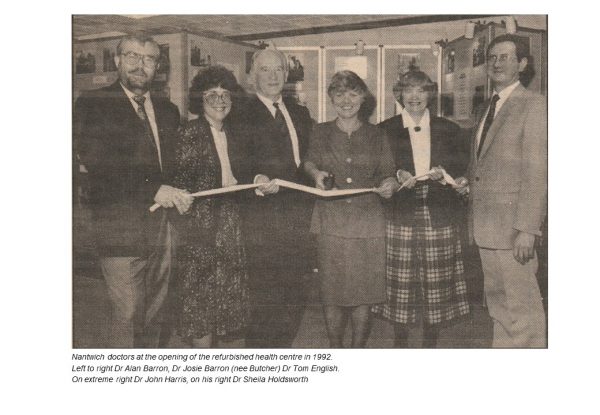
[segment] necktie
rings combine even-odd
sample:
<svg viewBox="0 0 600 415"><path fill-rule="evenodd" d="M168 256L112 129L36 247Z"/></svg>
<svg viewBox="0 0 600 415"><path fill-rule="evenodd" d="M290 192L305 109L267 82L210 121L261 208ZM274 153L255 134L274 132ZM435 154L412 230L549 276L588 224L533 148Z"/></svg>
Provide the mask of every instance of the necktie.
<svg viewBox="0 0 600 415"><path fill-rule="evenodd" d="M144 122L148 135L148 136L152 143L155 148L156 146L154 136L144 105L146 98L143 96L138 95L134 95L133 100L138 104L137 113L138 117Z"/></svg>
<svg viewBox="0 0 600 415"><path fill-rule="evenodd" d="M289 131L284 117L283 114L280 109L278 103L274 102L273 105L276 109L275 114L275 121L280 132L282 136L289 136Z"/></svg>
<svg viewBox="0 0 600 415"><path fill-rule="evenodd" d="M493 121L495 114L496 103L500 99L499 95L495 94L492 98L490 104L488 112L486 117L484 123L481 135L477 152L477 157L479 158L487 133Z"/></svg>

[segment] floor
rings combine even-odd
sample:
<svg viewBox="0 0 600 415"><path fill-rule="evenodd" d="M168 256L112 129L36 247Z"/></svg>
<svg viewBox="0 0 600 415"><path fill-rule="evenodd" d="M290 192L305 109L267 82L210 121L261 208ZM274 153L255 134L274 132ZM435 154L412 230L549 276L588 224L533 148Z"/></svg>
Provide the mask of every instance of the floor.
<svg viewBox="0 0 600 415"><path fill-rule="evenodd" d="M101 348L105 346L106 330L110 317L109 305L103 280L97 276L91 277L75 275L73 286L73 348ZM438 348L485 348L491 346L491 322L484 308L475 302L472 306L472 313L451 326L441 330ZM308 276L310 289L309 301L306 307L301 325L293 344L293 348L327 348L328 344L322 309L318 301L318 294L312 276ZM393 329L390 323L377 317L373 322L367 348L393 348ZM409 347L420 347L420 328L415 328L410 331ZM166 347L173 348L185 348L190 347L177 336L173 336Z"/></svg>
<svg viewBox="0 0 600 415"><path fill-rule="evenodd" d="M74 223L73 316L73 348L100 348L105 347L107 335L106 331L110 317L110 311L105 286L98 268L94 263L93 248L90 243L89 227L90 219L87 210L75 208L74 213ZM492 328L490 319L482 304L483 278L476 249L465 247L464 253L465 267L472 311L470 315L451 326L441 330L438 348L486 348L491 346ZM293 343L293 348L327 348L328 344L325 326L314 275L306 276L309 289L309 300L305 310L301 326ZM393 327L387 321L375 318L373 324L367 348L393 348ZM537 251L540 258L540 288L547 307L547 245ZM420 347L421 332L418 327L410 330L409 347ZM180 338L173 336L166 347L183 348L188 347Z"/></svg>

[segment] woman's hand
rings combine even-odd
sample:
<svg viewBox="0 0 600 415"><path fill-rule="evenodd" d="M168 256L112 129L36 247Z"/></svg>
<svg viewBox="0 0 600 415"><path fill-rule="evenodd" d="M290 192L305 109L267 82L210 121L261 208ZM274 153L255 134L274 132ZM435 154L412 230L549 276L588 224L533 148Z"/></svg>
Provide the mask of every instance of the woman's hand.
<svg viewBox="0 0 600 415"><path fill-rule="evenodd" d="M469 192L469 182L467 178L463 177L460 177L454 180L459 187L455 188L456 191L462 196L467 196Z"/></svg>
<svg viewBox="0 0 600 415"><path fill-rule="evenodd" d="M375 191L378 194L382 197L386 199L391 198L394 193L399 189L399 184L395 178L391 177L384 179L380 185Z"/></svg>
<svg viewBox="0 0 600 415"><path fill-rule="evenodd" d="M407 171L400 169L399 169L396 174L397 181L405 188L412 189L416 183L416 179Z"/></svg>
<svg viewBox="0 0 600 415"><path fill-rule="evenodd" d="M439 181L443 179L443 169L441 166L437 166L437 167L432 168L430 173L429 174L430 179L433 181Z"/></svg>

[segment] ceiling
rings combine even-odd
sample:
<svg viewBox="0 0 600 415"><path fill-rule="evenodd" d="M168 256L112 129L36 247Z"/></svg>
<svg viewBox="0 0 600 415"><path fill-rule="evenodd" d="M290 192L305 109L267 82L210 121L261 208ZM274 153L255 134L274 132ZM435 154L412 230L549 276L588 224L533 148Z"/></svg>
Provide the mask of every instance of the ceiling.
<svg viewBox="0 0 600 415"><path fill-rule="evenodd" d="M79 40L101 37L116 36L137 31L146 31L153 34L162 33L171 33L183 30L212 37L225 37L233 40L246 41L274 37L379 27L393 25L402 25L456 20L485 17L480 15L156 15L152 16L118 15L73 15L73 36Z"/></svg>

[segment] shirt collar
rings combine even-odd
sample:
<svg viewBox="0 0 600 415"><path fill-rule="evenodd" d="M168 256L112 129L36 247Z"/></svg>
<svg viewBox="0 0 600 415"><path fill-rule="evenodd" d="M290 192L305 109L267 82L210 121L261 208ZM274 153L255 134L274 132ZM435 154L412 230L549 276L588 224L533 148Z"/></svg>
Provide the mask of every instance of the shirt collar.
<svg viewBox="0 0 600 415"><path fill-rule="evenodd" d="M264 105L271 110L272 109L274 109L273 103L278 103L280 106L282 103L282 96L279 97L278 100L274 101L269 98L265 97L258 93L256 95L261 102L263 102Z"/></svg>
<svg viewBox="0 0 600 415"><path fill-rule="evenodd" d="M412 117L408 111L404 107L401 113L403 122L405 128L413 128L417 126L421 126L421 128L429 127L430 123L430 114L428 109L426 108L424 113L419 123L417 124Z"/></svg>
<svg viewBox="0 0 600 415"><path fill-rule="evenodd" d="M503 100L507 99L514 90L515 89L516 89L518 85L519 87L520 81L516 81L516 82L508 86L501 91L499 92L495 91L496 95L497 93L499 97L502 101Z"/></svg>
<svg viewBox="0 0 600 415"><path fill-rule="evenodd" d="M131 91L122 84L120 82L120 85L130 100L134 100L132 99L137 95ZM150 98L150 93L151 92L147 91L141 96L144 96L148 101Z"/></svg>

